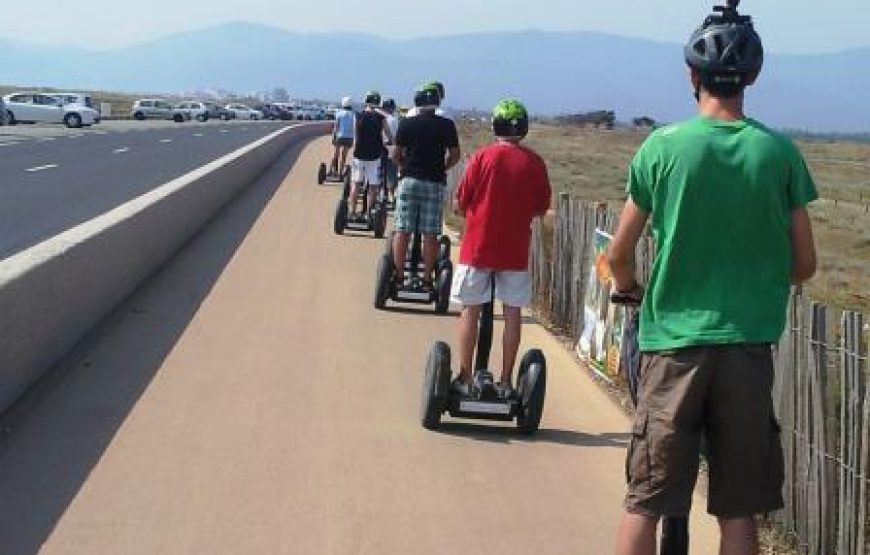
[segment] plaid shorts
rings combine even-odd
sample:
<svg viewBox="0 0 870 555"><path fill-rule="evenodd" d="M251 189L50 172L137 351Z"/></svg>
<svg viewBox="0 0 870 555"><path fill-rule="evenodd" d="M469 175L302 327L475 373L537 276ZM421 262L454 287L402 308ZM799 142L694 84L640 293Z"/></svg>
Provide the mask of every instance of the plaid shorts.
<svg viewBox="0 0 870 555"><path fill-rule="evenodd" d="M409 177L404 177L398 187L395 223L395 229L400 232L407 233L419 232L425 235L440 235L442 231L444 183L421 180Z"/></svg>

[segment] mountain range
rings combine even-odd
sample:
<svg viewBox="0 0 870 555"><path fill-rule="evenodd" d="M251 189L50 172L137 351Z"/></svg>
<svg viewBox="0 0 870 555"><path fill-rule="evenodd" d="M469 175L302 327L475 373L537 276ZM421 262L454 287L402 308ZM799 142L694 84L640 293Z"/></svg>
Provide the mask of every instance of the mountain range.
<svg viewBox="0 0 870 555"><path fill-rule="evenodd" d="M377 89L408 103L415 83L436 78L448 84L448 104L454 108L486 108L505 95L519 96L537 113L552 114L613 109L624 122L644 114L664 122L686 117L694 108L680 45L597 33L527 31L472 34L403 40L390 40L361 34L305 34L257 24L231 23L113 50L93 51L78 48L38 46L0 40L0 81L12 84L149 92L214 89L246 91L286 87L295 98L337 98L349 94L358 100L366 89ZM760 81L748 95L748 111L754 116L776 127L800 130L850 132L870 132L870 71L870 47L830 54L806 55L768 54Z"/></svg>

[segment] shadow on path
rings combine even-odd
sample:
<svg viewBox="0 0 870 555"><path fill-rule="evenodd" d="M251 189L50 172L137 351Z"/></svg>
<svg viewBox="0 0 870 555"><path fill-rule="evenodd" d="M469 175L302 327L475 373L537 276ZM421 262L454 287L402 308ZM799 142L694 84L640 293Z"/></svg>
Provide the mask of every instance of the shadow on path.
<svg viewBox="0 0 870 555"><path fill-rule="evenodd" d="M586 434L578 431L541 428L534 436L525 436L519 433L515 427L502 424L478 424L463 422L444 422L439 426L438 433L477 440L500 443L529 442L543 442L569 446L586 447L605 447L623 449L627 448L631 435L627 433Z"/></svg>

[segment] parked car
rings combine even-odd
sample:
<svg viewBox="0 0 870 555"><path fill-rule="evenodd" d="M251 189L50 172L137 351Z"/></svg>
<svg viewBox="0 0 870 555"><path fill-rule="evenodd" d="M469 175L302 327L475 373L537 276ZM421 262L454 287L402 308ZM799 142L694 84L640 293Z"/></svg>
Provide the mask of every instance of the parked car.
<svg viewBox="0 0 870 555"><path fill-rule="evenodd" d="M182 113L185 117L186 120L196 120L202 122L209 120L209 110L205 103L196 101L186 101L175 106L176 112Z"/></svg>
<svg viewBox="0 0 870 555"><path fill-rule="evenodd" d="M0 126L2 126L6 125L6 116L5 101L3 97L0 97Z"/></svg>
<svg viewBox="0 0 870 555"><path fill-rule="evenodd" d="M136 101L133 105L131 112L132 117L137 120L156 119L172 120L177 122L181 122L188 119L184 113L176 110L174 106L166 100L160 99L142 99Z"/></svg>
<svg viewBox="0 0 870 555"><path fill-rule="evenodd" d="M99 123L101 119L100 111L96 107L91 95L86 93L70 92L62 92L60 93L52 93L52 96L58 97L66 105L71 105L69 104L84 106L93 109L97 114L95 123Z"/></svg>
<svg viewBox="0 0 870 555"><path fill-rule="evenodd" d="M252 109L244 104L228 104L226 109L234 113L237 119L255 120L259 120L263 118L263 113L257 110Z"/></svg>
<svg viewBox="0 0 870 555"><path fill-rule="evenodd" d="M61 99L52 95L41 93L14 93L4 97L5 110L7 123L11 125L18 123L61 123L72 128L77 128L94 124L98 116L96 111L88 107L75 104L65 105Z"/></svg>
<svg viewBox="0 0 870 555"><path fill-rule="evenodd" d="M208 110L208 115L210 119L217 119L227 121L235 118L235 112L228 110L224 107L217 104L213 102L206 102L204 103Z"/></svg>

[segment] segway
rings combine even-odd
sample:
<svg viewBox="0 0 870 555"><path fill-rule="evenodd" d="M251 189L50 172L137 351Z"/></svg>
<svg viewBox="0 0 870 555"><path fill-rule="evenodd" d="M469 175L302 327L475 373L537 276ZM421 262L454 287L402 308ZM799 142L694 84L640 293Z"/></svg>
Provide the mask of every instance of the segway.
<svg viewBox="0 0 870 555"><path fill-rule="evenodd" d="M325 183L341 183L350 179L350 166L347 164L341 172L338 171L337 164L333 162L327 169L327 163L321 163L318 170L318 185L322 185Z"/></svg>
<svg viewBox="0 0 870 555"><path fill-rule="evenodd" d="M368 195L369 185L367 181L358 191L357 200L362 202L362 211L356 215L350 215L349 210L350 183L348 176L345 180L342 197L337 203L334 216L334 232L338 235L343 235L346 230L373 232L376 238L383 238L386 230L387 220L387 211L384 201L384 191L382 186L374 206L370 208L368 204Z"/></svg>
<svg viewBox="0 0 870 555"><path fill-rule="evenodd" d="M405 262L402 282L398 283L395 277L395 265L392 246L395 233L391 233L385 245L385 251L382 255L377 268L377 272L374 307L380 310L385 308L388 300L399 303L418 304L423 305L434 304L436 313L445 315L449 309L450 295L454 269L450 257L451 243L449 237L443 235L439 238L440 250L434 269L435 278L432 288L425 288L423 282L423 274L425 270L422 253L422 236L418 233L413 234Z"/></svg>
<svg viewBox="0 0 870 555"><path fill-rule="evenodd" d="M474 371L470 394L466 396L455 392L451 386L452 377L450 348L446 343L438 341L431 347L426 363L422 395L420 417L422 426L429 430L437 430L444 412L455 418L478 419L509 422L515 420L520 433L530 436L536 433L539 427L543 411L546 391L546 360L541 350L533 349L526 352L520 361L516 393L506 398L499 396L496 390L493 374L487 369L492 342L494 314L494 294L495 288L493 283L493 297L482 307Z"/></svg>
<svg viewBox="0 0 870 555"><path fill-rule="evenodd" d="M642 301L642 296L618 292L611 295L611 303L626 307L625 324L621 357L621 369L624 373L628 383L630 396L635 407L637 406L639 397L640 369L640 352L638 342L639 318L639 307ZM689 541L689 528L688 517L664 517L662 521L662 526L660 548L660 555L688 555Z"/></svg>

